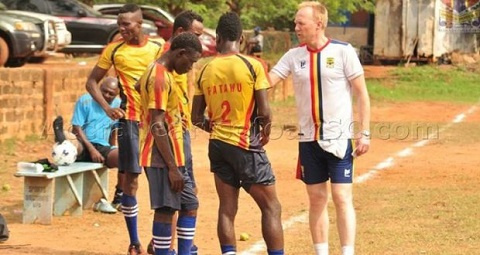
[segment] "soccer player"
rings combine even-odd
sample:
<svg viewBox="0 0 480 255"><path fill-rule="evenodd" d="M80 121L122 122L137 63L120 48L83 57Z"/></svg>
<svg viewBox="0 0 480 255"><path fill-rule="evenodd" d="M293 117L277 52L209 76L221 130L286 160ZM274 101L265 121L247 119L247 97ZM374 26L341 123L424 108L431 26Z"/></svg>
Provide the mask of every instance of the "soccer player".
<svg viewBox="0 0 480 255"><path fill-rule="evenodd" d="M179 105L182 118L183 128L183 145L185 156L185 167L191 179L195 193L197 194L197 187L194 176L193 169L193 162L191 150L191 145L190 130L192 125L191 123L189 97L189 86L190 82L187 78L187 73L183 74L177 74L174 69L172 73L177 87L180 89L180 95L181 99ZM204 26L203 25L203 18L198 14L190 10L182 12L176 16L173 26L173 36L165 44L163 48L164 52L168 51L171 45L172 40L181 33L188 32L194 33L197 37L202 35ZM173 219L172 237L175 237L176 231L175 227L176 223L176 214ZM171 247L169 255L175 255L174 242L172 239ZM147 251L149 254L153 254L153 240L149 245ZM192 247L192 254L198 254L198 247L193 244Z"/></svg>
<svg viewBox="0 0 480 255"><path fill-rule="evenodd" d="M145 71L148 65L155 61L161 54L164 41L150 38L143 34L141 25L143 21L141 9L135 4L125 4L119 12L117 21L122 39L111 43L105 48L87 80L86 87L88 91L100 105L110 118L119 120L118 142L119 148L119 171L125 173L122 201L122 210L124 214L130 240L128 254L144 254L137 232L137 224L138 206L136 198L136 194L138 187L138 175L142 172L139 165L138 138L138 127L140 119L140 96L133 86ZM122 102L120 108L112 108L102 97L98 87L99 80L103 78L112 65L118 77Z"/></svg>
<svg viewBox="0 0 480 255"><path fill-rule="evenodd" d="M193 183L185 167L185 156L183 146L183 128L181 112L179 106L182 97L181 90L176 84L172 73L183 74L191 70L193 64L200 58L202 49L199 39L192 33L182 33L173 39L170 49L158 59L155 63L150 66L140 80L138 89L140 90L143 114L140 138L140 165L144 167L149 183L151 206L155 211L153 226L153 247L156 255L166 255L169 251L172 235L172 218L175 212L179 210L179 217L177 222L178 240L178 255L190 255L192 243L195 232L196 214L198 206L198 200L193 190Z"/></svg>
<svg viewBox="0 0 480 255"><path fill-rule="evenodd" d="M258 59L248 56L239 54L240 45L242 36L242 25L237 14L230 12L221 16L217 26L217 49L220 54L202 68L196 87L192 112L192 120L195 125L211 133L209 144L209 155L211 170L214 174L216 188L219 199L218 222L217 232L221 247L222 254L236 254L236 243L234 227L234 220L236 216L240 187L244 188L254 199L261 211L262 232L268 249L268 254L284 254L283 230L281 224L281 206L278 200L275 187L275 177L263 147L268 142L271 122L271 114L267 98L267 90L270 86L264 66ZM208 118L204 116L204 110L208 108Z"/></svg>
<svg viewBox="0 0 480 255"><path fill-rule="evenodd" d="M315 251L317 255L328 255L328 194L327 181L331 180L331 191L337 217L337 224L343 255L354 255L354 249L356 218L353 203L352 187L353 175L353 158L363 155L369 150L370 138L369 126L370 116L370 102L361 64L354 49L350 44L327 38L324 33L328 20L327 9L319 2L309 1L300 4L295 17L295 30L301 45L288 51L279 61L270 72L271 83L275 84L292 74L299 119L300 134L299 151L299 177L305 183L309 200L309 223ZM352 94L356 97L360 131L355 138L355 149L352 144L353 133Z"/></svg>

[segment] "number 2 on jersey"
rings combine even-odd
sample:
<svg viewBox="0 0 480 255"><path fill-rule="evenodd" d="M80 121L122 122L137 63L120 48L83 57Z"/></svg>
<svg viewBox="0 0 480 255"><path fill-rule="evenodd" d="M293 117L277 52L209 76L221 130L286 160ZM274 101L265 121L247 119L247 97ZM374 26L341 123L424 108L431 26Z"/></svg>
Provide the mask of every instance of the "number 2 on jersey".
<svg viewBox="0 0 480 255"><path fill-rule="evenodd" d="M228 116L231 110L230 103L226 100L224 101L223 101L221 105L222 109L222 113L221 118L223 124L230 124L232 120L228 119Z"/></svg>

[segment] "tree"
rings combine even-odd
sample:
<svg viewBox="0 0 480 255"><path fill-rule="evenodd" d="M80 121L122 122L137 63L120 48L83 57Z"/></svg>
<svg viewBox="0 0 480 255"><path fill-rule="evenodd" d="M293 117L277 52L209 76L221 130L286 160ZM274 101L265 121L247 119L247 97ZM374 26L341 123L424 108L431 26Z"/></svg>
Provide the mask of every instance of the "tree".
<svg viewBox="0 0 480 255"><path fill-rule="evenodd" d="M208 27L215 28L219 17L226 11L232 11L237 13L241 18L244 28L249 29L255 26L259 26L263 28L272 27L278 30L290 29L294 28L293 21L298 5L303 0L188 0L138 0L134 3L141 4L154 5L166 9L175 16L182 11L188 9L193 10L200 14L204 17L204 24ZM340 23L346 21L345 12L353 12L357 10L362 9L369 11L373 11L375 6L375 0L322 0L321 2L325 4L329 11L329 21L336 23ZM125 0L81 0L90 5L100 3L111 3L109 2L121 3L132 2Z"/></svg>

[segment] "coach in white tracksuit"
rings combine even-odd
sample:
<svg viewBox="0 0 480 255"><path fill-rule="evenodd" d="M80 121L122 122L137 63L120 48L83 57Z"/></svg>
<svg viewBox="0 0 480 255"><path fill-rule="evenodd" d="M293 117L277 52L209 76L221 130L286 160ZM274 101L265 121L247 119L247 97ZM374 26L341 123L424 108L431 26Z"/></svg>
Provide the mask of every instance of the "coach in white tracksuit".
<svg viewBox="0 0 480 255"><path fill-rule="evenodd" d="M370 144L370 102L365 82L363 69L354 49L350 44L327 38L325 32L328 16L326 8L320 2L301 2L295 18L295 30L301 45L289 50L274 67L269 74L273 85L293 74L293 83L299 120L299 167L297 176L306 184L310 207L309 214L310 229L315 249L317 255L328 254L328 214L327 207L328 197L327 180L331 181L332 198L336 209L338 228L343 255L354 255L355 230L356 224L352 193L353 171L353 159L367 152ZM358 134L353 132L352 94L356 97L358 110Z"/></svg>

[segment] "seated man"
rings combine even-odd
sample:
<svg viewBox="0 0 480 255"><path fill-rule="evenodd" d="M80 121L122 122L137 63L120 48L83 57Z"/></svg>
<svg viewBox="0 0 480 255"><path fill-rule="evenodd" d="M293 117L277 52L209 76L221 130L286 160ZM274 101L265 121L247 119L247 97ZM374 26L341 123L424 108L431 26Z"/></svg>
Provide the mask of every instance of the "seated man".
<svg viewBox="0 0 480 255"><path fill-rule="evenodd" d="M80 97L76 103L72 119L72 130L74 135L65 132L66 138L75 144L77 148L77 161L103 163L109 168L118 168L118 148L115 146L116 142L116 130L113 128L117 122L109 118L97 102L91 97L88 92ZM119 90L117 83L117 79L111 77L107 77L100 86L101 93L105 99L111 106L116 108L120 106L120 99L118 98ZM118 173L116 189L112 205L99 203L95 208L100 211L114 214L121 205L123 174ZM65 139L57 136L64 133L58 131L63 129L63 121L60 116L54 121L55 137L55 141L61 141ZM73 140L77 140L78 142L72 140L68 135L73 136Z"/></svg>
<svg viewBox="0 0 480 255"><path fill-rule="evenodd" d="M263 36L264 35L260 34L261 30L258 26L254 28L254 37L250 38L247 43L247 54L250 55L256 55L262 52L263 48Z"/></svg>

